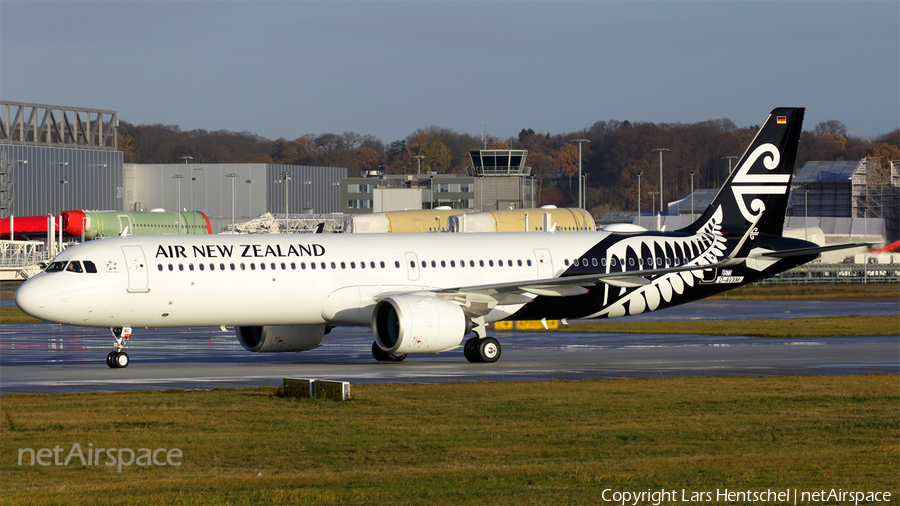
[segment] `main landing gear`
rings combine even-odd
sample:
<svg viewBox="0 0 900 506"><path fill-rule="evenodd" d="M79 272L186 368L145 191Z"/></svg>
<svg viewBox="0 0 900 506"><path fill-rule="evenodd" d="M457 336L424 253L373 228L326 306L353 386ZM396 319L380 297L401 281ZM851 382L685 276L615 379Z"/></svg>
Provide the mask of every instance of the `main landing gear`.
<svg viewBox="0 0 900 506"><path fill-rule="evenodd" d="M500 358L501 352L501 347L499 343L495 338L487 337L482 338L477 336L467 340L463 348L465 357L469 362L476 363L494 363Z"/></svg>
<svg viewBox="0 0 900 506"><path fill-rule="evenodd" d="M127 342L131 335L132 331L131 327L111 327L110 329L115 339L115 345L117 350L110 352L107 357L107 365L111 368L124 368L128 366L130 362L129 356L124 350L127 346Z"/></svg>
<svg viewBox="0 0 900 506"><path fill-rule="evenodd" d="M495 338L486 336L484 317L472 319L472 329L477 335L467 340L463 348L465 357L469 362L476 363L494 363L500 358L501 352L501 347L499 343Z"/></svg>

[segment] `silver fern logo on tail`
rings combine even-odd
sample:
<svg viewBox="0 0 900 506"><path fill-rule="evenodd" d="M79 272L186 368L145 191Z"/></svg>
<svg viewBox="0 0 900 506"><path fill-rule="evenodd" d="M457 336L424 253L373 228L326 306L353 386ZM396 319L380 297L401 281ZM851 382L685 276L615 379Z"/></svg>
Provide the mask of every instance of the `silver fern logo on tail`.
<svg viewBox="0 0 900 506"><path fill-rule="evenodd" d="M684 261L686 265L697 265L699 269L695 270L668 273L654 279L652 283L629 291L625 288L605 287L604 302L605 309L586 317L589 318L633 315L656 310L663 302L667 303L671 301L674 295L680 295L703 277L703 267L713 264L726 257L726 241L721 231L723 212L720 206L705 224L694 235L682 238L643 236L638 236L621 240L607 251L608 265L625 265L626 259L639 255L641 251L664 252L669 251L680 261ZM663 267L662 260L668 267L670 258L666 259L654 255L650 259L653 265ZM612 304L608 302L611 297L619 297ZM618 295L612 295L610 291L618 291Z"/></svg>
<svg viewBox="0 0 900 506"><path fill-rule="evenodd" d="M777 147L769 142L759 146L751 153L745 163L739 167L732 181L731 188L740 212L747 221L754 222L765 210L765 205L763 201L757 198L752 199L748 208L745 197L763 194L778 195L786 194L790 180L790 174L750 174L749 172L759 158L763 156L762 165L768 172L777 169L781 161L781 157Z"/></svg>

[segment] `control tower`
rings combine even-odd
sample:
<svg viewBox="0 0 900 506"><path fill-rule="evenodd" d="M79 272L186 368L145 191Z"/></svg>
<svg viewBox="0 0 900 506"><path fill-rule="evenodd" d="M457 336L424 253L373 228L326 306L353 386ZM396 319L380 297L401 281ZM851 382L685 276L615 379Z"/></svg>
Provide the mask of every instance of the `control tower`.
<svg viewBox="0 0 900 506"><path fill-rule="evenodd" d="M475 178L475 194L476 208L482 211L507 210L513 209L534 208L536 204L535 197L534 179L531 175L531 167L526 166L527 150L498 149L470 150L471 167L467 171L471 170Z"/></svg>

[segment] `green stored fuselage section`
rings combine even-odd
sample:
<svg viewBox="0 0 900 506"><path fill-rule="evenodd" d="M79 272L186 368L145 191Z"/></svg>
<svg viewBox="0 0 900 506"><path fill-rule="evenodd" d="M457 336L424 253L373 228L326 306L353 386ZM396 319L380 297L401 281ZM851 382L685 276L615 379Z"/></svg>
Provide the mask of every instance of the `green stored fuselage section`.
<svg viewBox="0 0 900 506"><path fill-rule="evenodd" d="M85 239L94 239L100 237L114 237L120 235L127 229L129 235L207 235L211 233L209 221L202 212L126 212L104 211L84 211L85 217L84 231Z"/></svg>

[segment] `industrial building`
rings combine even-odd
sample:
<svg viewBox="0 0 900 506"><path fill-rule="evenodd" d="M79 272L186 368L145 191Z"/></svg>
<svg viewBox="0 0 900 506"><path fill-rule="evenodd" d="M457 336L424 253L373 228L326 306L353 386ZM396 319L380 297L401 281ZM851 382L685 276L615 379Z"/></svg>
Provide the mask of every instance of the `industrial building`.
<svg viewBox="0 0 900 506"><path fill-rule="evenodd" d="M117 116L115 111L11 102L0 102L0 218L15 216L57 215L64 210L80 208L91 209L122 209L124 193L123 170L123 155L118 149Z"/></svg>
<svg viewBox="0 0 900 506"><path fill-rule="evenodd" d="M875 218L884 220L885 236L889 243L898 239L898 216L900 205L898 188L900 181L900 161L885 161L875 158L865 158L859 161L808 161L793 178L787 213L788 217L855 218Z"/></svg>
<svg viewBox="0 0 900 506"><path fill-rule="evenodd" d="M386 174L381 170L365 170L358 177L341 180L341 213L353 214L447 207L454 209L475 209L481 211L488 211L532 208L536 206L534 180L531 176L531 168L525 165L528 150L474 150L469 152L471 165L465 175L428 173L412 175L396 175Z"/></svg>
<svg viewBox="0 0 900 506"><path fill-rule="evenodd" d="M88 210L135 211L156 209L202 211L209 216L216 232L233 219L244 220L266 213L333 213L339 210L339 181L348 174L346 168L260 164L124 164L122 152L118 151L118 120L116 111L2 101L0 105L0 217L58 215L64 211L81 209Z"/></svg>

